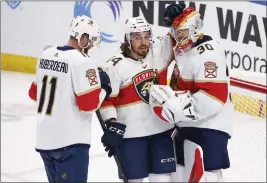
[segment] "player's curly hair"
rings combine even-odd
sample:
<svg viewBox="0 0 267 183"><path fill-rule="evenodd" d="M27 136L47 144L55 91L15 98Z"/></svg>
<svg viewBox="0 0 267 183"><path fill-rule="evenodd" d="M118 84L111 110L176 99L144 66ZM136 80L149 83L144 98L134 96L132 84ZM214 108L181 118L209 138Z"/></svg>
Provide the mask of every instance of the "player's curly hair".
<svg viewBox="0 0 267 183"><path fill-rule="evenodd" d="M128 55L132 52L131 51L129 47L129 44L126 39L126 35L124 38L124 42L122 43L121 44L120 48L122 52Z"/></svg>

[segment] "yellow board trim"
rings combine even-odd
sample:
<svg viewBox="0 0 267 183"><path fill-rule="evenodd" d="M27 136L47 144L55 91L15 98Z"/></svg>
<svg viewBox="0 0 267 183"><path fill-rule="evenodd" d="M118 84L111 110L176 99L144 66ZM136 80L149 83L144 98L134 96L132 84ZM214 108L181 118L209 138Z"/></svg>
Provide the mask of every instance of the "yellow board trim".
<svg viewBox="0 0 267 183"><path fill-rule="evenodd" d="M18 55L13 54L1 53L1 70L11 71L27 73L36 73L36 68L37 58L28 56Z"/></svg>

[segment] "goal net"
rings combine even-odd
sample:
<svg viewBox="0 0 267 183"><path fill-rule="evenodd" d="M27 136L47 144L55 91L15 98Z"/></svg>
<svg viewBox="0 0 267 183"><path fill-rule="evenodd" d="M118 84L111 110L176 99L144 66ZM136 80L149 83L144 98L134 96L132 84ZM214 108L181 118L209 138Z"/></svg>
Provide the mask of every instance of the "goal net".
<svg viewBox="0 0 267 183"><path fill-rule="evenodd" d="M234 105L235 114L233 118L233 123L235 124L232 138L229 142L228 148L231 165L230 169L224 170L224 177L227 182L266 182L266 96L267 92L266 83L266 73L257 73L253 72L232 70L230 73L231 80L230 81L230 90L232 101Z"/></svg>
<svg viewBox="0 0 267 183"><path fill-rule="evenodd" d="M230 73L231 78L230 82L231 86L230 90L231 94L232 102L234 105L234 110L240 113L253 117L261 119L266 119L266 96L267 92L266 79L266 74L264 73L258 73L246 71L237 71L235 70Z"/></svg>

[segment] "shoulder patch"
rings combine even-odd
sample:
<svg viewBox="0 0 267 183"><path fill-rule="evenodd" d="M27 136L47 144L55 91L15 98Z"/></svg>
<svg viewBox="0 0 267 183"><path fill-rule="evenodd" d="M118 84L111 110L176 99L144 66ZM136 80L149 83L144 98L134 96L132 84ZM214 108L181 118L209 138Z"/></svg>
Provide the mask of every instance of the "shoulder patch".
<svg viewBox="0 0 267 183"><path fill-rule="evenodd" d="M217 78L217 71L218 67L215 62L211 61L208 61L204 63L205 71L205 78Z"/></svg>
<svg viewBox="0 0 267 183"><path fill-rule="evenodd" d="M86 77L88 78L90 86L92 86L98 84L97 77L95 69L88 69L86 72Z"/></svg>

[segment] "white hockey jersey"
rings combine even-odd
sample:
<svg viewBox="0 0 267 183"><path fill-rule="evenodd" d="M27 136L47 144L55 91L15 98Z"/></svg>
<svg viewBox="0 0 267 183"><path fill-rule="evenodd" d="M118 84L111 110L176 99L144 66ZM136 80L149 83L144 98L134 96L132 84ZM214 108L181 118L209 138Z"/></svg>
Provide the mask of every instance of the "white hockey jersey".
<svg viewBox="0 0 267 183"><path fill-rule="evenodd" d="M232 116L233 106L230 101L229 93L229 78L227 64L223 50L217 42L206 35L196 46L182 55L176 57L176 63L170 84L174 90L188 90L192 93L192 98L197 120L194 122L182 122L178 125L181 127L192 127L213 129L225 132L231 135L233 128L233 121Z"/></svg>
<svg viewBox="0 0 267 183"><path fill-rule="evenodd" d="M76 144L90 144L91 136L91 130L92 116L96 109L98 109L106 94L105 91L100 88L101 85L96 63L86 55L71 47L66 46L62 47L51 47L43 51L37 62L36 73L36 79L32 84L29 91L30 98L37 101L38 106L37 113L37 129L36 150L53 150Z"/></svg>
<svg viewBox="0 0 267 183"><path fill-rule="evenodd" d="M108 99L103 102L100 111L104 121L113 118L117 119L117 121L126 125L126 130L123 138L143 137L163 132L173 128L173 125L166 123L162 123L153 113L148 103L149 97L149 90L152 84L157 83L156 78L158 78L158 82L163 85L167 85L167 69L168 65L172 59L172 52L165 50L172 50L172 44L170 38L167 36L160 39L154 39L153 50L151 47L146 57L140 61L127 57L122 54L113 57L109 60L105 69L111 80L112 93ZM153 68L156 69L153 73ZM157 72L156 76L153 74Z"/></svg>

